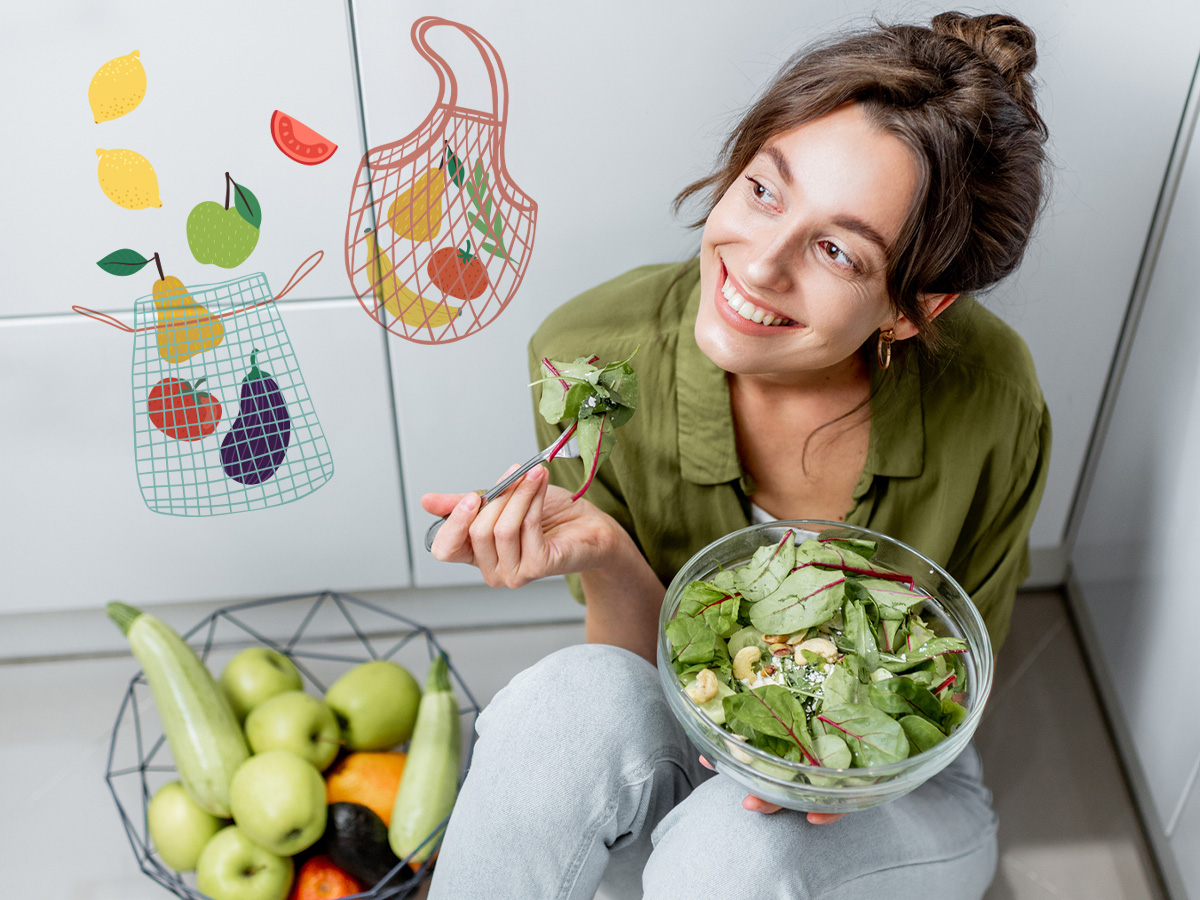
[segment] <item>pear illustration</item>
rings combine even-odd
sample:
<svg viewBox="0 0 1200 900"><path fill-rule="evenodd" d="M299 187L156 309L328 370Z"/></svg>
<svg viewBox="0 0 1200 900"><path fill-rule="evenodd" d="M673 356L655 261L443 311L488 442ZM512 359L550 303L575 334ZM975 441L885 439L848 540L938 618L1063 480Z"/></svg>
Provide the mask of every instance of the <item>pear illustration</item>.
<svg viewBox="0 0 1200 900"><path fill-rule="evenodd" d="M368 230L365 235L368 262L367 271L373 285L376 300L382 303L389 314L413 327L438 327L446 325L461 314L461 308L449 306L443 302L429 301L403 285L395 274L393 265L389 257L378 245L374 232Z"/></svg>
<svg viewBox="0 0 1200 900"><path fill-rule="evenodd" d="M242 381L238 416L221 442L220 455L225 474L230 478L247 485L257 485L272 478L283 461L290 441L291 424L286 402L276 381L256 364L257 349L249 357L250 369Z"/></svg>
<svg viewBox="0 0 1200 900"><path fill-rule="evenodd" d="M394 231L401 237L408 238L416 242L429 241L439 234L443 213L441 200L445 189L445 168L433 168L421 175L412 187L404 191L393 201L388 210L387 219Z"/></svg>
<svg viewBox="0 0 1200 900"><path fill-rule="evenodd" d="M207 308L195 301L178 278L174 276L165 276L153 284L153 300L157 315L156 328L157 344L159 355L170 363L177 364L217 346L223 341L225 334L224 328L220 320L212 316Z"/></svg>

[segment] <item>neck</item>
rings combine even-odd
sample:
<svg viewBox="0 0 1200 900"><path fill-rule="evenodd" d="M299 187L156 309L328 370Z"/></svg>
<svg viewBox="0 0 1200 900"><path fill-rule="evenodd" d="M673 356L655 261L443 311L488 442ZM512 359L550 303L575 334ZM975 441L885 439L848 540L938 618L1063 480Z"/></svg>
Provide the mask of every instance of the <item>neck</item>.
<svg viewBox="0 0 1200 900"><path fill-rule="evenodd" d="M791 401L810 402L814 400L837 403L839 398L854 397L856 402L870 387L870 372L867 364L860 354L854 354L841 363L816 371L779 373L726 373L731 389L743 395L785 403Z"/></svg>

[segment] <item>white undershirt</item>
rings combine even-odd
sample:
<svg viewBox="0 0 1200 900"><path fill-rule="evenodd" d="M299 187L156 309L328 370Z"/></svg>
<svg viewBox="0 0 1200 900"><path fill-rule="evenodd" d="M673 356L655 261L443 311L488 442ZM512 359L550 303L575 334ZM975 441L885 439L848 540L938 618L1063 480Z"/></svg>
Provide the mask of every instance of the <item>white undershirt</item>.
<svg viewBox="0 0 1200 900"><path fill-rule="evenodd" d="M750 520L753 525L763 524L778 521L778 519L767 512L756 504L750 502Z"/></svg>

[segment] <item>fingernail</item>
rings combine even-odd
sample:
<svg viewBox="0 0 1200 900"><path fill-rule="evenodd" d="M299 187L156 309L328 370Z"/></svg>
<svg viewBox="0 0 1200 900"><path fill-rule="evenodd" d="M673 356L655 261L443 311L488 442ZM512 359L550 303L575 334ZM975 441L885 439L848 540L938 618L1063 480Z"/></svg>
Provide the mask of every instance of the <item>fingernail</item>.
<svg viewBox="0 0 1200 900"><path fill-rule="evenodd" d="M474 506L477 495L473 493L464 495L458 505L458 509L465 511L470 511Z"/></svg>

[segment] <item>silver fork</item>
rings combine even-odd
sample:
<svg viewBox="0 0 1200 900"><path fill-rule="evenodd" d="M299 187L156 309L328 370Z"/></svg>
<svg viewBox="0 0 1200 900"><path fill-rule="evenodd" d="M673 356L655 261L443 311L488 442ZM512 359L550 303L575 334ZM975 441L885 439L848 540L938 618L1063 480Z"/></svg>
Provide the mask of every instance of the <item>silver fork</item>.
<svg viewBox="0 0 1200 900"><path fill-rule="evenodd" d="M532 457L487 491L477 491L481 496L480 509L538 465L553 457L567 459L580 457L581 453L573 433L573 428L549 446ZM448 517L444 516L434 523L427 531L424 542L426 551L430 551L437 533Z"/></svg>

